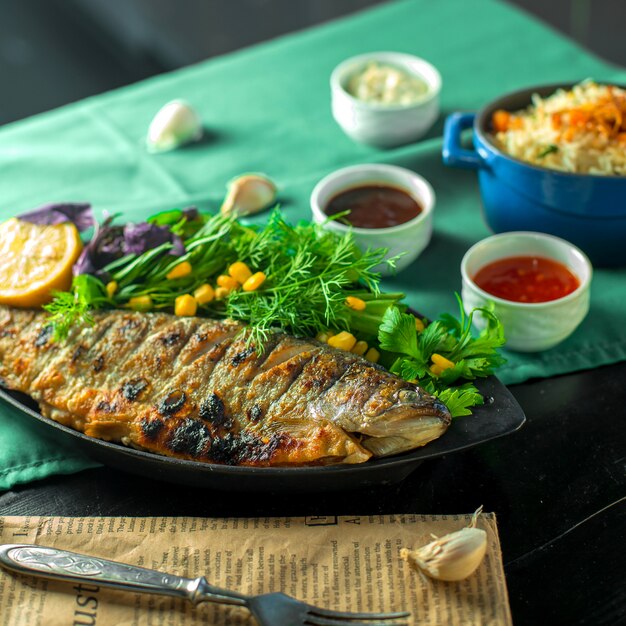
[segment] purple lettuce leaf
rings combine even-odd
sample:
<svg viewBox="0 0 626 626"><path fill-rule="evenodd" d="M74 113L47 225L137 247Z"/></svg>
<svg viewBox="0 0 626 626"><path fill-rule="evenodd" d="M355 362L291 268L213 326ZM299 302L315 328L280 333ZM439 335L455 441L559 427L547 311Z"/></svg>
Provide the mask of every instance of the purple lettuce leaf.
<svg viewBox="0 0 626 626"><path fill-rule="evenodd" d="M97 276L106 282L108 278L103 268L110 263L129 254L139 255L166 243L170 243L174 246L167 253L176 256L182 256L186 251L182 240L178 235L174 235L167 227L162 227L146 222L142 222L138 224L112 225L112 217L108 217L102 224L96 226L96 231L91 241L85 246L73 268L74 275L88 273Z"/></svg>
<svg viewBox="0 0 626 626"><path fill-rule="evenodd" d="M125 255L123 247L124 241L123 226L115 226L111 225L113 217L107 217L102 224L97 224L94 234L91 240L83 249L73 268L74 275L89 274L99 276L103 274L100 270L109 263Z"/></svg>
<svg viewBox="0 0 626 626"><path fill-rule="evenodd" d="M135 224L129 223L124 226L124 243L126 254L141 254L162 244L171 242L172 238L172 234L168 228L145 222Z"/></svg>
<svg viewBox="0 0 626 626"><path fill-rule="evenodd" d="M95 221L90 203L50 203L19 215L18 218L31 223L43 225L54 225L72 221L80 233L93 226Z"/></svg>

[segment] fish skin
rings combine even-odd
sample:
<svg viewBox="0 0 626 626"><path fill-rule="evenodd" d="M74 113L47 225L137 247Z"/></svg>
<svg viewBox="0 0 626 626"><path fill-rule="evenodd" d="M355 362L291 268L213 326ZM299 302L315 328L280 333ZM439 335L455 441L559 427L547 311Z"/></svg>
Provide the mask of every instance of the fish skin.
<svg viewBox="0 0 626 626"><path fill-rule="evenodd" d="M72 329L66 340L54 342L44 312L0 307L0 377L6 387L28 394L39 404L42 414L95 438L118 442L162 455L213 463L255 466L305 465L364 462L374 454L389 454L422 445L444 433L451 421L447 408L419 388L356 355L316 342L279 333L271 335L261 354L247 343L244 325L235 321L175 316L167 314L112 311L94 313L94 324ZM389 441L384 451L381 441Z"/></svg>

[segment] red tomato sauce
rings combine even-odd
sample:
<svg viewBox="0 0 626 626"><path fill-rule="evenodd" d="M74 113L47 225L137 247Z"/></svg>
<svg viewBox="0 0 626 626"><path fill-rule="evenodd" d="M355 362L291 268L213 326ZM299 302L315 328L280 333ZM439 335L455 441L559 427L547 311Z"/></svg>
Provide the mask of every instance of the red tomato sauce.
<svg viewBox="0 0 626 626"><path fill-rule="evenodd" d="M516 256L498 260L488 264L479 270L473 278L474 282L482 289L490 294L503 299L516 302L537 303L552 301L563 297L576 290L580 284L579 279L562 263L542 257L528 256Z"/></svg>

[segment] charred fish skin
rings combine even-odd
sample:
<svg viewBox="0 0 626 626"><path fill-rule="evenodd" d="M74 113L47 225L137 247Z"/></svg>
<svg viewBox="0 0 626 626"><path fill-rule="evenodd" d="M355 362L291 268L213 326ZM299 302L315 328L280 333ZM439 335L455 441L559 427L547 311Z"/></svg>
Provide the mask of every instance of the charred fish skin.
<svg viewBox="0 0 626 626"><path fill-rule="evenodd" d="M301 465L362 462L379 453L366 444L378 438L386 440L384 454L407 445L407 425L430 424L428 438L443 433L450 422L446 408L414 386L355 355L312 341L277 333L270 337L261 354L249 343L244 325L234 321L176 317L168 314L113 311L94 313L94 325L73 329L66 341L53 342L44 313L0 306L0 376L8 387L28 394L39 403L43 414L94 437L123 443L160 454L206 462L258 466ZM423 444L413 431L411 447ZM398 445L389 442L396 432L401 434Z"/></svg>

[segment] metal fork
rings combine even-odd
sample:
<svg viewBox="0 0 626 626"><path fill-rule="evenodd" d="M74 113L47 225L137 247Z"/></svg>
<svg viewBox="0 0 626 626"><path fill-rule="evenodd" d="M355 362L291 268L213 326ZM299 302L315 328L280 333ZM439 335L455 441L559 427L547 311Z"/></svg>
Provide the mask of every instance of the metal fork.
<svg viewBox="0 0 626 626"><path fill-rule="evenodd" d="M0 544L0 564L7 568L20 574L33 575L70 582L92 582L119 590L166 595L188 600L194 604L205 601L246 607L262 626L407 626L406 622L395 621L410 616L409 612L377 613L360 613L342 612L319 608L305 603L283 593L273 593L251 596L213 586L203 577L192 579L58 549L30 544Z"/></svg>

